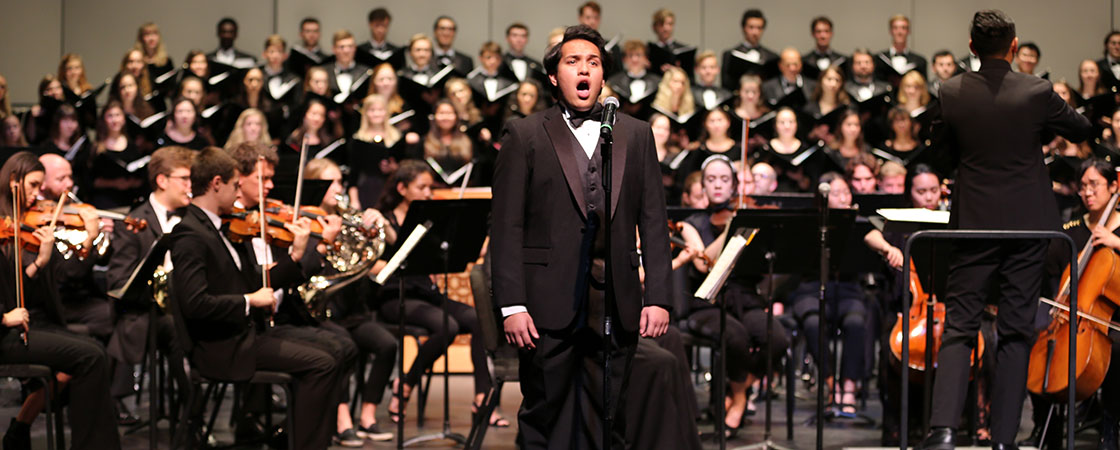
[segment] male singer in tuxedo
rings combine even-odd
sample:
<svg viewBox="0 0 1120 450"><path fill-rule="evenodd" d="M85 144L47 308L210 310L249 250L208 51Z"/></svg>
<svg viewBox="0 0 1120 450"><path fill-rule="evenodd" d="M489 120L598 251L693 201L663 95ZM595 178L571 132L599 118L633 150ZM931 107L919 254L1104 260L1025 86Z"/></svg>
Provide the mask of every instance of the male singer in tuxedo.
<svg viewBox="0 0 1120 450"><path fill-rule="evenodd" d="M277 302L270 287L261 287L260 275L253 266L253 259L245 245L234 245L225 236L220 216L231 212L237 198L239 177L237 163L220 148L208 147L197 154L191 169L192 201L172 233L171 251L174 268L171 277L172 294L170 303L177 331L187 335L193 348L186 349L192 370L207 378L232 381L248 381L256 370L280 371L292 374L296 380L293 401L298 407L288 412L294 415L292 434L297 449L322 449L330 445L337 412L334 394L340 368L331 353L305 343L276 336L267 330L266 318ZM179 435L193 438L193 432ZM193 418L189 423L198 424Z"/></svg>
<svg viewBox="0 0 1120 450"><path fill-rule="evenodd" d="M601 437L604 316L611 317L612 395L610 415L625 401L624 382L639 335L655 337L665 333L669 317L670 267L663 188L649 125L622 114L614 125L611 198L605 198L601 184L600 109L597 99L603 86L604 46L602 37L588 26L568 27L562 42L551 50L544 61L558 104L547 110L507 124L495 173L492 240L493 270L493 295L502 312L507 340L521 349L521 385L524 398L518 420L521 444L530 449L604 448ZM614 423L612 448L621 445L622 428L627 418L619 417ZM610 204L611 248L606 249L603 209ZM607 310L603 303L604 289L613 290L614 308ZM646 271L644 297L638 274L639 262ZM644 258L636 251L636 228L641 239ZM604 271L610 270L613 284L605 286ZM609 250L611 265L605 268L604 259Z"/></svg>
<svg viewBox="0 0 1120 450"><path fill-rule="evenodd" d="M107 288L111 290L123 288L134 270L156 241L170 232L180 220L184 209L191 201L190 169L194 152L186 147L170 146L154 151L148 164L148 180L153 191L147 200L129 212L129 217L145 221L148 226L140 230L130 230L123 226L114 227L111 243L112 251L106 276ZM118 301L114 303L115 317L114 329L106 350L116 361L117 367L113 377L112 396L117 398L121 416L125 416L122 398L133 393L135 382L132 366L142 362L147 344L150 304ZM157 347L175 361L182 360L183 354L175 340L173 321L170 316L161 313L156 324ZM189 383L181 364L172 364L172 373L181 387ZM164 271L172 270L169 254L165 254L162 264Z"/></svg>
<svg viewBox="0 0 1120 450"><path fill-rule="evenodd" d="M970 49L984 60L979 71L961 74L944 82L941 88L941 117L935 137L946 150L945 160L959 164L949 228L1000 230L1056 230L1060 220L1041 152L1043 132L1055 132L1076 143L1091 136L1091 124L1054 93L1049 82L1030 75L1012 72L1010 65L1018 46L1013 20L999 10L986 10L975 13L970 30ZM991 395L991 435L994 449L1014 448L1024 397L1029 352L1034 334L1033 326L1048 240L1018 240L1014 241L957 241L951 258L946 299L947 315L934 390L930 433L922 443L924 449L953 449L953 431L958 425L966 395L964 387L968 385L970 360L990 287L999 289L996 360L1001 376Z"/></svg>

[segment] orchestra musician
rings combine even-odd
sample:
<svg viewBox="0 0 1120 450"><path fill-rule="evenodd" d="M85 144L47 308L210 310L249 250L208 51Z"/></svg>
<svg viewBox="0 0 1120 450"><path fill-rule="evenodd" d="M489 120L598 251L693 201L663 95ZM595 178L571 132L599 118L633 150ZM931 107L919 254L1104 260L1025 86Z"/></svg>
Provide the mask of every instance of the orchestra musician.
<svg viewBox="0 0 1120 450"><path fill-rule="evenodd" d="M52 386L33 388L33 393L24 400L19 412L12 420L3 439L4 448L31 449L30 426L45 404L45 389L53 389L52 398L58 398L67 387L70 400L69 415L74 449L119 449L121 445L109 392L109 364L104 348L96 340L66 331L56 280L56 275L62 256L55 247L52 230L42 226L32 234L41 243L34 252L23 249L14 249L10 241L0 251L0 292L4 312L0 334L0 362L7 364L39 364L47 366L58 372ZM5 180L5 189L0 190L0 216L13 218L14 202L18 202L18 208L24 213L36 202L44 176L44 168L33 153L24 151L12 155L0 169L0 179ZM82 244L88 249L101 225L95 213L86 211L81 214L89 239ZM19 275L22 279L22 299L15 295L16 251L21 252ZM20 198L13 198L13 186L20 186Z"/></svg>

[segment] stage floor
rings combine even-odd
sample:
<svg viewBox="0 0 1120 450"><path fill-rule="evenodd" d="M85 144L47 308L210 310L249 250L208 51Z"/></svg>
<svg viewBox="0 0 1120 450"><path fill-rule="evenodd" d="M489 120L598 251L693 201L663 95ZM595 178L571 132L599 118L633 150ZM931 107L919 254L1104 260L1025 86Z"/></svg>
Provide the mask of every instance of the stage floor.
<svg viewBox="0 0 1120 450"><path fill-rule="evenodd" d="M814 415L815 393L805 390L799 382L794 415L794 440L786 440L786 428L784 398L780 397L773 404L773 434L775 444L792 449L815 449L815 427L806 422ZM876 422L875 426L865 427L828 423L824 432L824 449L880 448L878 423L882 415L879 401L868 401L864 413ZM515 415L521 397L518 385L512 382L503 389L502 410L514 425L509 428L492 428L487 432L484 449L515 449L516 427ZM452 375L450 382L451 398L451 430L465 436L470 432L470 406L473 379L467 375ZM438 378L433 381L432 393L425 416L427 420L423 429L418 429L415 420L417 399L414 395L407 411L408 417L405 430L405 439L423 434L441 431L443 393L442 384ZM0 385L0 420L5 427L18 410L18 386L13 380L5 380ZM728 441L728 448L734 449L763 441L763 417L755 415L736 437ZM219 416L216 433L219 443L233 440L228 424L228 411L233 403L227 399L223 404L223 412ZM148 449L148 431L144 430L123 436L123 448L128 449ZM44 420L37 420L32 430L35 449L46 448ZM1079 433L1077 449L1095 449L1097 437L1095 430ZM1024 406L1020 438L1030 432L1030 406L1028 401ZM166 422L161 422L159 429L159 448L169 448L169 435ZM423 446L408 447L419 449L437 449L454 447L450 441L436 441ZM367 441L364 449L395 449L396 441L374 443ZM385 430L390 423L383 404L378 411L378 420ZM697 386L697 395L702 404L706 404L708 385ZM138 412L143 418L147 415L147 395ZM712 430L711 423L700 423L701 431ZM705 442L705 448L713 449L719 447L713 442ZM757 406L761 412L764 405L760 402Z"/></svg>

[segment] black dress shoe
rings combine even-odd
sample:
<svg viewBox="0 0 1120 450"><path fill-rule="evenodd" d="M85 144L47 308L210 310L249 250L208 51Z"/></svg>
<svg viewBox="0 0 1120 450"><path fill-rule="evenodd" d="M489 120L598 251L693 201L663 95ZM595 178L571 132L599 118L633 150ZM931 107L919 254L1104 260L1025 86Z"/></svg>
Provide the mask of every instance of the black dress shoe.
<svg viewBox="0 0 1120 450"><path fill-rule="evenodd" d="M131 426L139 423L140 419L136 416L122 399L118 399L116 403L117 413L118 425L123 426Z"/></svg>
<svg viewBox="0 0 1120 450"><path fill-rule="evenodd" d="M951 428L945 427L936 427L931 429L925 438L918 447L921 450L955 450L954 439L955 431Z"/></svg>
<svg viewBox="0 0 1120 450"><path fill-rule="evenodd" d="M1025 438L1017 442L1017 445L1027 447L1039 447L1039 443L1041 442L1042 432L1043 427L1042 424L1036 424L1032 429L1030 434Z"/></svg>
<svg viewBox="0 0 1120 450"><path fill-rule="evenodd" d="M995 443L991 446L993 450L1018 450L1018 446L1015 444L1009 444Z"/></svg>

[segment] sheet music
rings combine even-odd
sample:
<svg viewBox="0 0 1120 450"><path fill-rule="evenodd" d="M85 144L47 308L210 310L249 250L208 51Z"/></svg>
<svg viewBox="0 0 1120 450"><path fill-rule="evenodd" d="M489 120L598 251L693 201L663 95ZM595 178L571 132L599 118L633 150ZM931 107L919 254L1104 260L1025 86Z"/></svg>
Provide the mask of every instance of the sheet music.
<svg viewBox="0 0 1120 450"><path fill-rule="evenodd" d="M923 208L882 208L875 211L889 221L900 222L912 222L925 223L948 224L951 212L947 211L931 210Z"/></svg>
<svg viewBox="0 0 1120 450"><path fill-rule="evenodd" d="M88 139L88 135L82 135L68 150L64 156L65 160L72 161L82 146Z"/></svg>
<svg viewBox="0 0 1120 450"><path fill-rule="evenodd" d="M384 285L385 281L396 271L427 232L432 223L427 222L424 224L418 224L409 235L398 250L377 275L373 281L379 285Z"/></svg>
<svg viewBox="0 0 1120 450"><path fill-rule="evenodd" d="M148 155L131 162L125 167L128 172L133 173L147 165L152 156Z"/></svg>
<svg viewBox="0 0 1120 450"><path fill-rule="evenodd" d="M314 159L325 158L344 143L346 142L346 138L340 138L329 145L325 147L315 154Z"/></svg>
<svg viewBox="0 0 1120 450"><path fill-rule="evenodd" d="M709 271L708 275L694 294L694 297L713 303L717 293L724 285L742 252L750 243L757 233L759 229L742 229L729 239L727 244Z"/></svg>

